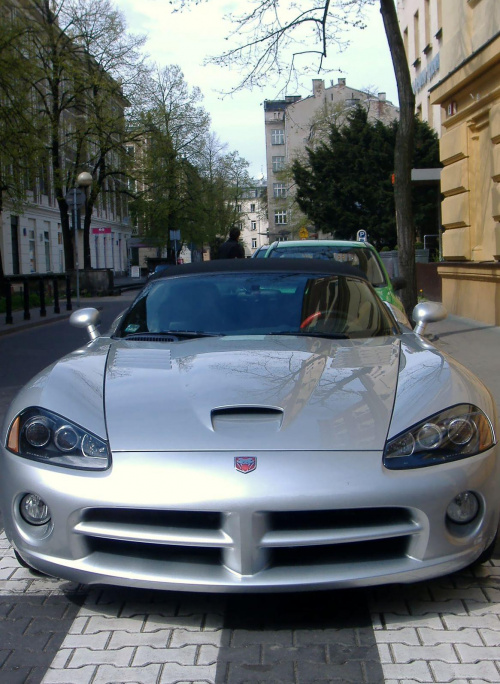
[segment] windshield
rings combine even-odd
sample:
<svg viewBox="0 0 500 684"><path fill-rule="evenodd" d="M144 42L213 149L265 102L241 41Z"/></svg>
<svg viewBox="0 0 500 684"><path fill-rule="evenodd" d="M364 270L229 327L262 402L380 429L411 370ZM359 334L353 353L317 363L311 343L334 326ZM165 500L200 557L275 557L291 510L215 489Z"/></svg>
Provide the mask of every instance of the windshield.
<svg viewBox="0 0 500 684"><path fill-rule="evenodd" d="M136 336L141 333L167 334L198 333L210 335L240 335L301 334L350 338L389 335L393 333L391 320L373 290L361 279L340 275L323 275L299 273L240 272L171 277L155 281L148 285L123 318L116 334L120 337Z"/></svg>
<svg viewBox="0 0 500 684"><path fill-rule="evenodd" d="M371 249L352 245L345 246L325 245L319 244L317 245L303 245L285 246L281 245L271 251L267 258L296 258L319 259L334 261L338 263L345 263L356 267L363 271L371 283L374 287L381 287L387 285L386 279L376 255Z"/></svg>

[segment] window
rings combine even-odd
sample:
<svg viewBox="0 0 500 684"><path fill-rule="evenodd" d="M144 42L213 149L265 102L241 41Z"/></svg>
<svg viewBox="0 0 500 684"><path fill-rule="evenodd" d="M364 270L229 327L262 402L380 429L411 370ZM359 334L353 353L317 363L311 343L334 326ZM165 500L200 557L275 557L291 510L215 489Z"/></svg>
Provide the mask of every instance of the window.
<svg viewBox="0 0 500 684"><path fill-rule="evenodd" d="M419 24L419 12L417 11L414 16L414 48L415 60L418 60L420 56L420 47Z"/></svg>
<svg viewBox="0 0 500 684"><path fill-rule="evenodd" d="M35 230L29 230L29 250L30 272L32 273L36 272L36 251Z"/></svg>
<svg viewBox="0 0 500 684"><path fill-rule="evenodd" d="M273 129L271 132L271 139L272 145L280 145L284 144L284 129Z"/></svg>
<svg viewBox="0 0 500 684"><path fill-rule="evenodd" d="M285 161L285 157L283 156L273 156L272 159L272 169L275 173L280 171L283 170Z"/></svg>
<svg viewBox="0 0 500 684"><path fill-rule="evenodd" d="M425 42L424 51L429 50L430 46L431 39L430 20L430 0L424 0L424 44Z"/></svg>
<svg viewBox="0 0 500 684"><path fill-rule="evenodd" d="M286 225L287 223L287 212L285 211L275 211L274 213L275 225Z"/></svg>
<svg viewBox="0 0 500 684"><path fill-rule="evenodd" d="M256 238L252 238L251 243L252 249L255 249L257 246L257 240Z"/></svg>
<svg viewBox="0 0 500 684"><path fill-rule="evenodd" d="M257 222L255 221L251 221L251 230L254 231L257 229Z"/></svg>
<svg viewBox="0 0 500 684"><path fill-rule="evenodd" d="M236 211L237 213L241 213L242 209L242 205L241 204L237 204L236 207Z"/></svg>
<svg viewBox="0 0 500 684"><path fill-rule="evenodd" d="M253 204L250 204L250 211L251 213L255 213L256 209L256 207L255 203L251 203Z"/></svg>
<svg viewBox="0 0 500 684"><path fill-rule="evenodd" d="M286 197L287 193L285 184L283 183L273 183L273 195L275 198L282 197Z"/></svg>

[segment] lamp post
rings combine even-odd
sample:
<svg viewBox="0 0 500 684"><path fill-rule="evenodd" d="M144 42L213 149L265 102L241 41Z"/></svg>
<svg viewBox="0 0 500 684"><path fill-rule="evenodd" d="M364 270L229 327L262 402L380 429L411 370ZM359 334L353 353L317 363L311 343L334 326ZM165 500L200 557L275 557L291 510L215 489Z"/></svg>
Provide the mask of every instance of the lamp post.
<svg viewBox="0 0 500 684"><path fill-rule="evenodd" d="M77 186L84 188L84 192L87 187L91 185L93 179L90 173L86 172L83 172L78 175L73 191L73 224L75 244L76 283L77 307L78 309L80 306L80 294L79 271L79 259L78 236L78 218L77 214L78 210L77 191Z"/></svg>

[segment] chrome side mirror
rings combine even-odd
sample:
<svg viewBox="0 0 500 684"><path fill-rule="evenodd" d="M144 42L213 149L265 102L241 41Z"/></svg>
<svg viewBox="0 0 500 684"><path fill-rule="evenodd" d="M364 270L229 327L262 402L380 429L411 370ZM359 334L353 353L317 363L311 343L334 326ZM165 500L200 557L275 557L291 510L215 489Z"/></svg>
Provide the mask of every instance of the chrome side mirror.
<svg viewBox="0 0 500 684"><path fill-rule="evenodd" d="M100 334L96 326L100 323L100 312L94 308L83 308L72 313L69 320L70 324L78 328L86 328L91 340L94 340L100 336Z"/></svg>
<svg viewBox="0 0 500 684"><path fill-rule="evenodd" d="M447 316L447 311L442 303L428 301L419 304L413 309L412 316L413 321L417 324L414 330L415 334L423 335L423 334L428 323L435 322L445 319Z"/></svg>

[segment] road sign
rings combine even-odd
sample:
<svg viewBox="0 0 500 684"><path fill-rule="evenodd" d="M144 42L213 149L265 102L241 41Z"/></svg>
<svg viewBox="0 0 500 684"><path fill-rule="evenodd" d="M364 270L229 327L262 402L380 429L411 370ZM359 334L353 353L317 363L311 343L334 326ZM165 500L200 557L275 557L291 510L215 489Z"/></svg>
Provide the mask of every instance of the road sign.
<svg viewBox="0 0 500 684"><path fill-rule="evenodd" d="M66 202L69 207L74 207L76 199L76 207L82 207L85 203L85 192L82 188L78 188L75 190L70 190L66 193L65 198Z"/></svg>
<svg viewBox="0 0 500 684"><path fill-rule="evenodd" d="M367 234L365 230L358 230L357 233L357 241L364 242L367 240Z"/></svg>
<svg viewBox="0 0 500 684"><path fill-rule="evenodd" d="M307 230L305 226L301 228L300 227L299 234L300 239L307 239L309 236L308 230Z"/></svg>

